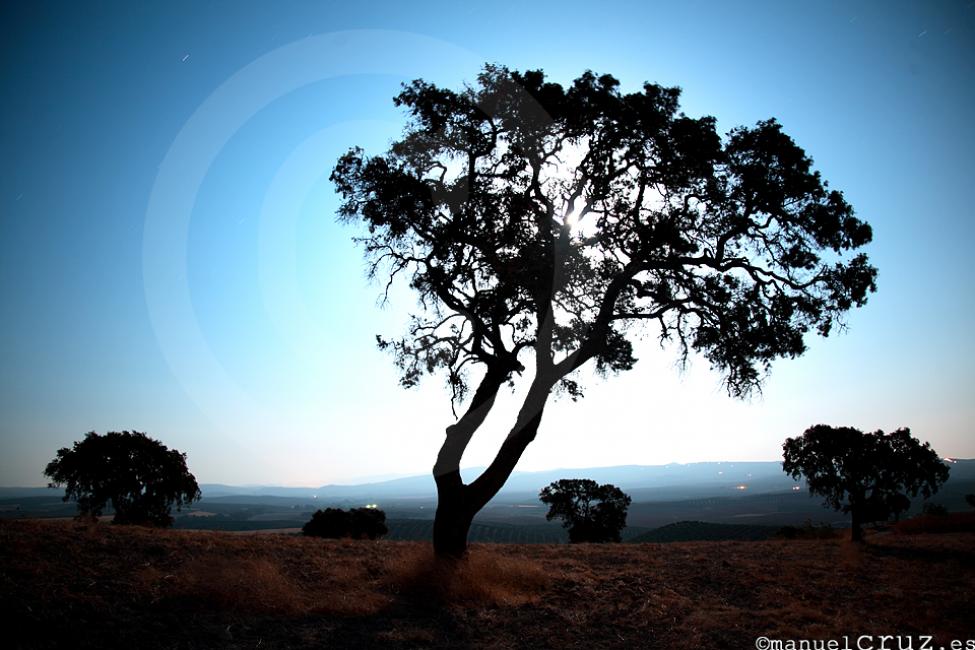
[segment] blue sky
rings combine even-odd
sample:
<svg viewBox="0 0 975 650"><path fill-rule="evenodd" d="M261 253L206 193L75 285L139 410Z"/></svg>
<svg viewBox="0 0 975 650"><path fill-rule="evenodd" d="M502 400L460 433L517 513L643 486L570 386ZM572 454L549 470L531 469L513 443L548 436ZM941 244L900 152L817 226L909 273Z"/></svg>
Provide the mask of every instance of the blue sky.
<svg viewBox="0 0 975 650"><path fill-rule="evenodd" d="M555 401L520 466L524 469L639 463L778 459L783 439L819 422L873 429L907 426L946 456L975 457L975 345L972 341L975 211L971 198L975 136L975 2L932 3L588 3L351 3L4 4L0 18L0 485L41 485L43 464L88 430L141 429L188 454L190 467L201 481L309 485L429 471L451 413L437 379L411 392L399 389L391 362L374 347L374 333L395 334L414 302L404 290L381 308L348 228L334 222L337 200L327 179L336 156L353 144L378 154L401 129L404 116L391 104L401 82L419 77L454 87L471 80L485 61L542 70L565 83L587 69L611 73L632 89L646 80L681 87L687 114L716 116L721 132L774 115L815 160L816 166L875 229L868 252L879 271L878 294L850 317L848 333L812 341L805 357L776 364L762 395L741 403L727 397L702 359L680 374L672 352L647 343L633 372L592 382L584 402ZM505 397L464 458L467 465L485 465L510 425L518 394Z"/></svg>

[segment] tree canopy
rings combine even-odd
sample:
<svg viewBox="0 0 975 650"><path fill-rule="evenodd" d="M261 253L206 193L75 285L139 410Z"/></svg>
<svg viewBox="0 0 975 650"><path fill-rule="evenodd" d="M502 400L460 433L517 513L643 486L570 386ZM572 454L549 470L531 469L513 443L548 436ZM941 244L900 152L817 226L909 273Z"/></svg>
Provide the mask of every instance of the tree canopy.
<svg viewBox="0 0 975 650"><path fill-rule="evenodd" d="M774 359L802 354L807 333L828 334L875 289L876 272L864 254L853 252L871 240L871 227L857 218L841 192L829 188L805 153L773 118L719 136L714 117L689 117L679 110L680 89L647 83L635 92L624 92L616 77L585 72L567 87L546 79L542 70L519 72L488 64L472 86L455 91L417 80L405 85L394 101L410 115L403 134L384 154L370 156L356 147L341 157L330 176L342 198L339 218L367 227L360 238L372 274L388 287L403 276L420 299L405 334L395 338L377 337L379 345L393 354L404 386L415 386L424 374L443 372L455 407L467 401L467 407L449 428L434 469L443 507L466 519L498 491L536 431L548 396L555 389L578 399L584 388L573 372L591 360L600 373L626 371L635 365L634 338L642 332L675 344L680 360L698 351L721 373L730 394L741 397L759 386ZM459 478L462 453L491 408L498 390L533 366L531 384L519 416L494 462L468 487Z"/></svg>
<svg viewBox="0 0 975 650"><path fill-rule="evenodd" d="M750 391L774 357L800 355L807 330L828 334L843 312L864 303L876 276L863 253L842 264L835 256L870 242L871 228L855 217L849 204L812 169L812 162L774 120L735 129L722 141L713 117L691 118L678 111L679 90L646 83L641 92L623 93L615 77L587 72L568 87L546 81L542 71L515 72L487 65L476 86L457 93L419 80L407 85L395 101L412 116L405 134L385 155L368 157L358 148L342 157L331 176L344 198L340 215L365 221L370 234L361 240L377 274L408 272L424 308L402 339L381 342L394 350L406 385L414 385L422 373L444 368L456 398L466 395L466 367L479 363L506 373L523 371L519 353L529 348L563 377L591 357L605 370L628 370L635 361L626 331L636 321L655 321L663 338L675 338L683 352L698 349L721 371L734 395Z"/></svg>
<svg viewBox="0 0 975 650"><path fill-rule="evenodd" d="M65 486L64 501L77 500L79 516L98 517L109 503L114 511L114 523L168 526L172 523L171 509L174 504L178 510L202 497L195 477L187 470L186 455L168 447L144 433L123 431L100 435L92 431L68 448L61 448L43 473L51 479L50 487Z"/></svg>
<svg viewBox="0 0 975 650"><path fill-rule="evenodd" d="M544 488L539 495L539 499L550 507L545 519L550 521L555 518L563 519L563 527L568 529L570 543L591 542L621 542L620 533L626 525L626 513L632 499L614 485L608 484L601 485L590 479L561 479Z"/></svg>
<svg viewBox="0 0 975 650"><path fill-rule="evenodd" d="M852 539L862 540L861 524L870 521L885 520L910 508L910 497L921 495L926 499L932 496L948 478L949 469L927 442L923 443L911 436L910 429L902 428L887 434L880 430L868 434L851 427L835 427L816 425L806 430L802 436L787 439L783 446L784 454L783 470L795 478L805 477L810 493L823 496L826 506L852 515Z"/></svg>

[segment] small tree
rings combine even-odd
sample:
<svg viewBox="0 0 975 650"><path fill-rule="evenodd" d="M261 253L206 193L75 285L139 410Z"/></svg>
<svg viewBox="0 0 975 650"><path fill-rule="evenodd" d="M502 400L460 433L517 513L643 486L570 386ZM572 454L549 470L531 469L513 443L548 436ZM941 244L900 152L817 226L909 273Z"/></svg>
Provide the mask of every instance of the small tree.
<svg viewBox="0 0 975 650"><path fill-rule="evenodd" d="M64 501L76 499L80 517L98 517L109 502L115 513L113 523L167 526L172 524L171 508L174 504L178 510L202 497L195 478L187 469L185 455L140 432L122 431L100 435L92 431L70 448L61 448L43 473L51 479L49 487L65 486Z"/></svg>
<svg viewBox="0 0 975 650"><path fill-rule="evenodd" d="M474 86L456 92L417 79L394 98L411 116L404 133L384 155L369 156L356 147L340 158L331 176L342 199L340 218L363 223L367 231L361 239L372 275L389 288L396 276L406 276L419 298L420 307L401 338L378 340L396 358L405 387L415 386L424 373L443 372L455 406L467 402L456 421L448 426L433 471L438 493L433 542L438 555L463 555L472 519L498 492L535 436L553 390L579 399L583 386L576 371L590 364L603 373L628 371L636 364L633 342L641 330L675 345L681 360L698 351L724 376L730 395L742 397L758 386L774 360L802 355L807 334L828 335L851 308L863 305L874 288L876 271L857 249L871 241L871 231L837 190L829 189L804 151L772 119L719 136L713 117L690 118L679 110L679 90L648 83L635 92L623 92L614 76L585 73L567 87L547 80L540 70L520 72L487 65ZM501 388L527 373L528 391L507 437L484 472L468 484L461 479L460 462L469 442L485 421Z"/></svg>
<svg viewBox="0 0 975 650"><path fill-rule="evenodd" d="M311 520L303 526L302 531L304 535L328 538L376 539L385 535L388 531L385 522L385 514L382 510L375 508L358 508L347 511L334 508L328 508L314 512Z"/></svg>
<svg viewBox="0 0 975 650"><path fill-rule="evenodd" d="M591 542L621 542L620 533L626 524L627 509L632 499L615 486L608 484L600 485L589 479L562 479L551 484L543 489L539 495L540 500L550 506L545 519L561 518L569 533L570 543Z"/></svg>
<svg viewBox="0 0 975 650"><path fill-rule="evenodd" d="M811 493L822 495L827 506L851 515L851 539L858 542L863 540L862 527L864 523L896 516L911 505L908 496L915 497L920 493L927 499L948 479L949 470L928 443L921 443L910 435L910 429L903 428L887 434L880 430L866 434L856 428L816 425L806 430L801 437L787 439L783 446L784 454L783 470L795 478L805 477Z"/></svg>

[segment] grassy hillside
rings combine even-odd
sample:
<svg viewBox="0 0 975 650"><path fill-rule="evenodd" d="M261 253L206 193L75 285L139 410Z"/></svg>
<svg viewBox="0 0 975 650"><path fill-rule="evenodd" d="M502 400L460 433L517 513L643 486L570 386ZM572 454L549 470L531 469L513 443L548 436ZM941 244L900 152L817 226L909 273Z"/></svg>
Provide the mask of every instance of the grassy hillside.
<svg viewBox="0 0 975 650"><path fill-rule="evenodd" d="M494 647L750 648L758 636L777 638L832 638L863 634L934 634L939 643L975 638L975 594L975 534L874 535L860 550L841 540L595 545L473 545L470 561L454 568L433 565L428 544L413 542L322 541L295 536L145 529L63 522L0 521L0 605L5 615L4 648L91 648Z"/></svg>

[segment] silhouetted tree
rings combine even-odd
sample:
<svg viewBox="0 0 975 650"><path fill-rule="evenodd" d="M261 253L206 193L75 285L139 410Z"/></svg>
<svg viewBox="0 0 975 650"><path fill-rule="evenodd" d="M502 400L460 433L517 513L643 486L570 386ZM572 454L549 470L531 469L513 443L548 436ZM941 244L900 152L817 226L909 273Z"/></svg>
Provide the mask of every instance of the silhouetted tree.
<svg viewBox="0 0 975 650"><path fill-rule="evenodd" d="M851 540L863 541L862 525L869 521L885 520L906 510L911 505L908 496L915 497L920 493L927 499L948 479L949 469L927 442L922 444L910 435L910 430L904 427L886 435L882 430L867 434L855 428L817 425L808 429L799 437L787 439L784 444L784 471L797 479L804 475L810 492L824 497L827 506L851 515Z"/></svg>
<svg viewBox="0 0 975 650"><path fill-rule="evenodd" d="M966 494L965 497L966 502L970 507L975 508L975 494Z"/></svg>
<svg viewBox="0 0 975 650"><path fill-rule="evenodd" d="M49 487L65 486L64 501L77 500L79 516L97 518L109 502L115 512L113 523L167 526L172 524L171 508L174 504L178 510L202 497L195 477L187 470L185 454L172 450L144 433L123 431L100 435L92 431L71 447L59 449L56 458L47 465L44 474L51 479Z"/></svg>
<svg viewBox="0 0 975 650"><path fill-rule="evenodd" d="M303 526L302 531L304 535L328 538L338 538L347 537L351 528L348 512L335 508L327 508L314 512L310 520Z"/></svg>
<svg viewBox="0 0 975 650"><path fill-rule="evenodd" d="M621 541L620 533L626 525L626 513L632 499L615 486L608 484L600 485L589 479L561 479L542 489L539 495L540 500L550 506L545 518L550 521L555 518L563 519L563 527L568 529L570 543L591 542L597 543Z"/></svg>
<svg viewBox="0 0 975 650"><path fill-rule="evenodd" d="M334 508L328 508L314 512L311 520L302 527L303 535L330 538L376 539L385 535L388 531L385 522L385 513L377 508L358 508L347 511Z"/></svg>
<svg viewBox="0 0 975 650"><path fill-rule="evenodd" d="M947 508L942 504L927 502L922 505L922 514L929 516L946 516L948 512Z"/></svg>
<svg viewBox="0 0 975 650"><path fill-rule="evenodd" d="M386 518L384 511L377 508L358 508L350 510L351 520L351 525L350 536L356 539L376 539L385 536L389 530L385 524Z"/></svg>
<svg viewBox="0 0 975 650"><path fill-rule="evenodd" d="M475 86L454 92L417 79L394 98L411 116L402 138L383 155L369 157L356 147L340 158L330 177L343 198L339 218L364 223L368 230L360 238L373 276L386 278L386 291L401 273L419 295L420 306L402 339L377 338L380 347L393 353L404 387L416 386L422 374L444 371L454 407L467 400L466 408L447 431L433 471L439 493L433 541L438 555L463 555L471 519L502 487L537 430L552 390L580 398L583 387L573 372L592 360L600 373L627 371L636 363L629 334L642 325L675 344L683 361L692 350L702 353L723 374L729 393L740 397L757 387L774 358L800 356L809 330L826 336L849 308L864 305L877 273L862 253L844 260L844 254L871 241L871 227L857 219L840 192L829 190L806 156L774 119L735 129L722 140L711 117L691 118L678 111L679 90L646 83L639 92L623 93L615 77L586 72L568 87L546 81L542 71L517 72L486 65ZM475 481L465 485L459 471L461 456L491 409L499 389L525 372L527 354L534 371L517 419L493 461Z"/></svg>

